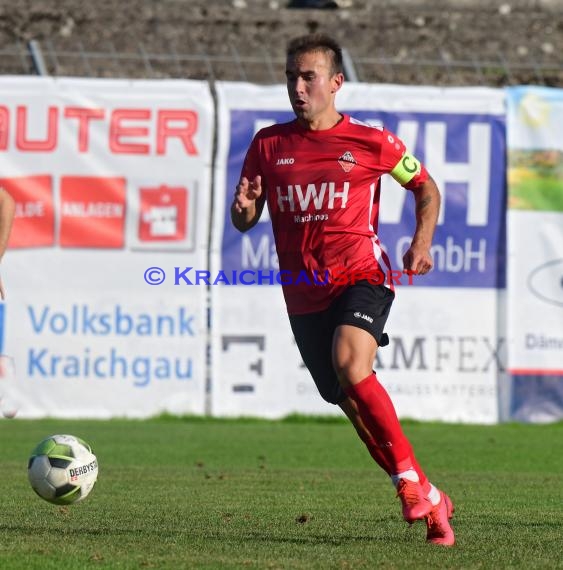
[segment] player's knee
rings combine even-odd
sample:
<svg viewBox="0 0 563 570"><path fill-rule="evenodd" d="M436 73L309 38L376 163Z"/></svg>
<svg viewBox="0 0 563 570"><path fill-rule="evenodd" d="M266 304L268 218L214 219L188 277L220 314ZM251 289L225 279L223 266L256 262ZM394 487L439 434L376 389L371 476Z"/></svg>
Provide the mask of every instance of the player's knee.
<svg viewBox="0 0 563 570"><path fill-rule="evenodd" d="M367 376L370 372L363 363L356 359L351 358L347 359L340 359L336 358L334 362L335 371L341 385L345 387L359 382Z"/></svg>

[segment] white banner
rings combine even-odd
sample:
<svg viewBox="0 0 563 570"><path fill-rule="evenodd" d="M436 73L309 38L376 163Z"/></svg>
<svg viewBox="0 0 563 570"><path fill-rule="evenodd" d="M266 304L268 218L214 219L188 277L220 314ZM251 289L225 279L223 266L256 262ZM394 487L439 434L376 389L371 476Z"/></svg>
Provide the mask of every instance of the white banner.
<svg viewBox="0 0 563 570"><path fill-rule="evenodd" d="M563 134L560 129L563 122L563 90L544 88L516 88L508 90L509 198L508 222L509 250L508 326L511 336L509 355L509 368L514 375L563 375Z"/></svg>
<svg viewBox="0 0 563 570"><path fill-rule="evenodd" d="M174 267L207 267L210 172L213 131L213 104L207 82L96 80L4 77L0 82L0 184L17 199L16 216L3 273L8 296L2 311L2 352L14 358L17 375L17 390L12 395L22 417L141 417L162 413L203 413L205 402L207 314L205 289L188 290L174 285ZM155 287L162 275L159 269L165 270L165 283Z"/></svg>
<svg viewBox="0 0 563 570"><path fill-rule="evenodd" d="M507 218L508 236L508 322L509 340L508 367L512 377L510 414L513 419L538 422L562 420L563 414L563 136L561 129L563 122L563 89L528 87L507 88L508 110L508 183L509 193Z"/></svg>
<svg viewBox="0 0 563 570"><path fill-rule="evenodd" d="M387 328L392 343L380 350L375 367L381 382L388 388L401 416L420 419L492 423L498 421L497 376L503 369L504 340L497 331L497 296L505 281L498 254L504 250L503 217L505 154L504 96L501 90L417 88L353 84L345 85L337 100L338 108L365 122L383 123L403 139L412 152L425 162L443 193L443 207L433 250L435 269L431 275L415 280L415 286L400 286ZM284 86L262 87L242 84L218 83L219 139L211 267L213 277L222 269L226 274L248 270L267 284L246 286L218 284L212 287L213 374L212 409L216 415L253 415L277 417L293 412L308 413L334 413L338 410L321 400L295 346L286 315L280 287L268 285L269 272L278 270L277 259L267 211L257 226L243 236L232 228L228 210L248 145L257 129L269 124L293 120ZM410 241L414 225L413 199L388 176L383 183L379 235L395 267L401 269L400 260Z"/></svg>

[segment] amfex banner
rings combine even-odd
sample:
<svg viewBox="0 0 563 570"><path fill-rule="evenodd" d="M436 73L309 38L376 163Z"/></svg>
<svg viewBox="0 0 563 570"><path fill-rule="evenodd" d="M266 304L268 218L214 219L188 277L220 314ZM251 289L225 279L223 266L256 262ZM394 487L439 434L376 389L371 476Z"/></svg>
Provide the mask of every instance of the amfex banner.
<svg viewBox="0 0 563 570"><path fill-rule="evenodd" d="M407 148L425 163L441 190L443 205L432 252L436 269L431 274L399 288L389 323L390 346L380 350L376 364L381 381L388 387L401 415L415 418L491 422L498 419L497 378L503 367L504 340L497 331L497 289L504 287L505 120L503 91L488 89L448 89L346 84L337 97L338 109L374 126L382 123L406 142ZM214 412L221 414L252 414L277 416L292 412L330 412L334 408L322 402L298 354L288 324L280 288L271 277L278 267L267 211L253 230L241 235L230 223L229 208L247 148L256 131L265 125L293 120L285 88L222 83L218 85L219 117L219 147L212 250L212 274L222 270L227 276L247 270L256 275L256 285L243 286L222 283L212 288L214 379L212 398ZM414 229L414 198L386 175L383 180L379 235L395 269L402 269L402 257L409 245Z"/></svg>
<svg viewBox="0 0 563 570"><path fill-rule="evenodd" d="M12 356L17 367L19 416L26 417L54 416L72 417L148 416L165 411L176 413L204 413L206 369L206 302L204 289L187 292L166 282L157 289L145 280L146 268L189 264L202 267L206 265L211 154L213 133L213 104L207 83L183 81L123 81L33 78L3 78L0 87L0 184L16 199L16 213L4 275L8 293L0 327L4 353Z"/></svg>

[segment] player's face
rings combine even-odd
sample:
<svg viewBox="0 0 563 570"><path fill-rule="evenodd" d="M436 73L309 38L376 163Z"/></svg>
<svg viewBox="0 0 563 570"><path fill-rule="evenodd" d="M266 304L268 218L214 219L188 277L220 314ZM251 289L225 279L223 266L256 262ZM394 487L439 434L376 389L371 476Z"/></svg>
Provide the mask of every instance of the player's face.
<svg viewBox="0 0 563 570"><path fill-rule="evenodd" d="M317 122L325 116L335 113L334 103L335 94L341 85L343 80L342 73L333 73L331 56L321 51L311 51L287 58L286 69L287 87L290 101L293 109L298 118L310 124Z"/></svg>

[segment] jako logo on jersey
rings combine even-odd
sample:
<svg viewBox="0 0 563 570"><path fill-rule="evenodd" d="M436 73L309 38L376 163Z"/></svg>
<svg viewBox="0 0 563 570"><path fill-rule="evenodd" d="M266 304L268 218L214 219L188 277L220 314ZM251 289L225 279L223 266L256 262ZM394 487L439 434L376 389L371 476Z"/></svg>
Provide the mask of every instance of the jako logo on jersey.
<svg viewBox="0 0 563 570"><path fill-rule="evenodd" d="M342 190L338 192L336 182L323 182L319 184L319 189L315 183L307 184L306 188L301 184L288 185L286 190L279 186L276 187L277 197L277 203L281 212L287 211L286 204L289 206L289 212L296 212L296 202L298 202L299 206L298 211L304 212L308 210L310 202L313 202L314 208L317 211L324 209L335 209L339 205L334 203L339 199L341 209L346 208L350 183L345 181L342 185Z"/></svg>
<svg viewBox="0 0 563 570"><path fill-rule="evenodd" d="M373 323L373 318L365 314L363 314L359 312L355 312L354 315L354 317L368 321L369 323Z"/></svg>
<svg viewBox="0 0 563 570"><path fill-rule="evenodd" d="M295 160L294 158L278 158L276 165L276 166L285 165L290 165L294 164Z"/></svg>
<svg viewBox="0 0 563 570"><path fill-rule="evenodd" d="M340 165L346 173L350 172L351 170L357 163L350 151L346 151L343 155L339 157L338 161Z"/></svg>

